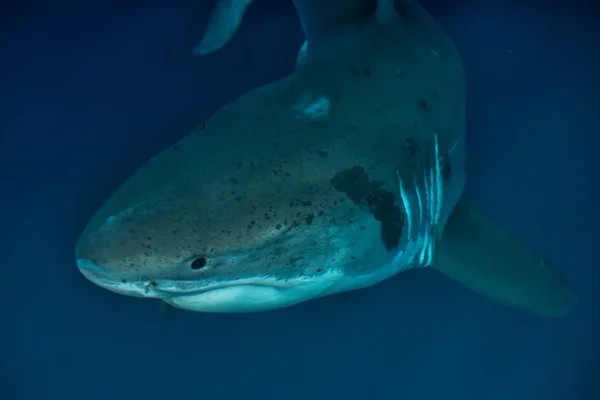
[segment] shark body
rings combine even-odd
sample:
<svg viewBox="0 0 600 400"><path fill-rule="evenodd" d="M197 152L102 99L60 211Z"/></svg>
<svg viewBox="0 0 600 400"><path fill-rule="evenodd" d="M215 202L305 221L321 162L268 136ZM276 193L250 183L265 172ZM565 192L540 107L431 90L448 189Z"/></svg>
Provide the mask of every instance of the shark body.
<svg viewBox="0 0 600 400"><path fill-rule="evenodd" d="M295 0L307 40L300 52L297 68L287 77L249 92L224 107L184 139L155 156L130 177L105 203L81 234L76 251L78 266L84 275L99 286L124 295L160 299L174 306L194 311L217 312L261 311L284 307L331 294L368 287L410 268L433 267L495 301L542 315L557 316L568 315L576 301L573 292L540 258L484 217L462 197L465 181L465 74L459 54L449 38L427 12L413 0ZM222 47L234 33L250 1L222 0L217 6L204 39L194 52L203 55Z"/></svg>

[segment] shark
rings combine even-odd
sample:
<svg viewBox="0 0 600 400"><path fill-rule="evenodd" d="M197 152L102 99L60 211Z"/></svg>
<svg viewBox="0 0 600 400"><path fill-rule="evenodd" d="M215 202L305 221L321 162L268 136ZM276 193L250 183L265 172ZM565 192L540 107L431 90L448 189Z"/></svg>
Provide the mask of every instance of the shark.
<svg viewBox="0 0 600 400"><path fill-rule="evenodd" d="M75 257L80 272L95 285L122 295L161 300L170 306L197 312L257 312L287 307L318 298L373 286L406 270L432 268L481 295L506 306L549 318L569 316L578 302L575 292L557 271L521 241L489 219L463 195L466 179L466 72L454 43L428 12L415 0L293 0L305 35L295 68L284 78L249 91L223 107L184 138L152 157L126 180L95 213L76 242ZM251 0L218 0L202 40L192 54L207 55L226 45L242 22Z"/></svg>

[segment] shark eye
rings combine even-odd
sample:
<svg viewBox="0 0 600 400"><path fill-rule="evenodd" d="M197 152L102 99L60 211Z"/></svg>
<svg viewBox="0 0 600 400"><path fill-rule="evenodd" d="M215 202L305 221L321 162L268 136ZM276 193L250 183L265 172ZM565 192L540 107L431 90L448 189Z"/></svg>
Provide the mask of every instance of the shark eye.
<svg viewBox="0 0 600 400"><path fill-rule="evenodd" d="M193 270L198 270L204 268L207 264L207 259L204 257L200 257L196 259L190 264L190 265Z"/></svg>

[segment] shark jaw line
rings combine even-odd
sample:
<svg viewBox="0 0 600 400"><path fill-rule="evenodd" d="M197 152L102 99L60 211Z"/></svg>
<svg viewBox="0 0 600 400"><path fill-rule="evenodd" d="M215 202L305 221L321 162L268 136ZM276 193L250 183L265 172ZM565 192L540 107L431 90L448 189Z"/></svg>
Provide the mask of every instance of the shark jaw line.
<svg viewBox="0 0 600 400"><path fill-rule="evenodd" d="M285 307L311 299L328 295L336 283L345 276L341 271L329 270L317 276L306 277L302 276L286 279L281 279L267 276L246 278L233 281L215 283L196 291L179 292L166 288L158 290L172 295L163 299L167 303L176 307L193 311L229 313L242 312L254 312L265 311Z"/></svg>
<svg viewBox="0 0 600 400"><path fill-rule="evenodd" d="M227 281L219 281L207 284L203 279L195 280L155 279L127 279L124 275L99 267L87 260L79 259L78 266L82 274L93 283L105 289L118 294L141 298L160 299L176 307L193 311L208 312L242 312L263 311L280 308L302 302L311 298L323 296L330 293L332 288L345 276L342 272L334 269L326 270L315 276L301 276L284 279L268 276L256 276Z"/></svg>
<svg viewBox="0 0 600 400"><path fill-rule="evenodd" d="M356 276L348 276L340 269L325 269L317 275L309 276L300 276L284 279L267 276L257 276L207 284L203 281L159 279L153 280L126 280L115 274L106 273L92 275L93 269L80 268L82 273L95 284L110 291L123 295L162 300L175 307L192 311L201 312L235 313L240 312L259 312L283 308L309 300L345 291L359 289L373 285L397 273L401 269L391 261L376 273Z"/></svg>
<svg viewBox="0 0 600 400"><path fill-rule="evenodd" d="M272 310L286 307L310 300L338 293L372 286L408 268L408 264L400 263L395 260L390 260L375 272L356 276L348 276L341 269L331 268L315 276L299 276L287 279L282 279L270 277L254 277L213 284L197 291L181 292L162 299L167 303L173 306L191 311L204 312L234 313L239 312L256 312ZM173 293L170 289L163 288L164 292Z"/></svg>

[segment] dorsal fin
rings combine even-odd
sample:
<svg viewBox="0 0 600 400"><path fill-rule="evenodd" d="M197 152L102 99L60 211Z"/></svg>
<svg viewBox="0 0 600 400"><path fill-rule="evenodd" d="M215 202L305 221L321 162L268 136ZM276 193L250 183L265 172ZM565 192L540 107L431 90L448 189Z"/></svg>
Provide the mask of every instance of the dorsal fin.
<svg viewBox="0 0 600 400"><path fill-rule="evenodd" d="M343 26L350 26L367 16L372 16L377 7L378 0L346 0L342 1L336 0L293 0L295 6L299 15L302 27L308 42L318 40L324 36L329 34L333 30ZM391 0L383 0L386 2Z"/></svg>
<svg viewBox="0 0 600 400"><path fill-rule="evenodd" d="M328 35L340 29L352 27L375 14L377 22L384 23L390 20L394 11L395 0L292 0L297 10L308 43L318 42ZM246 10L253 0L218 0L215 7L210 16L202 41L193 50L193 55L204 55L216 51L226 44L237 31Z"/></svg>
<svg viewBox="0 0 600 400"><path fill-rule="evenodd" d="M391 21L395 14L395 6L397 1L407 1L405 0L293 0L300 18L301 24L307 40L307 45L304 50L304 61L331 55L339 51L354 48L357 44L356 40L360 35L361 27L371 23L385 24Z"/></svg>

